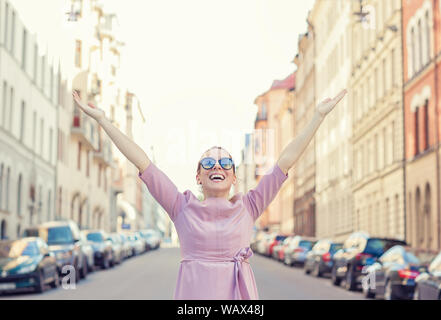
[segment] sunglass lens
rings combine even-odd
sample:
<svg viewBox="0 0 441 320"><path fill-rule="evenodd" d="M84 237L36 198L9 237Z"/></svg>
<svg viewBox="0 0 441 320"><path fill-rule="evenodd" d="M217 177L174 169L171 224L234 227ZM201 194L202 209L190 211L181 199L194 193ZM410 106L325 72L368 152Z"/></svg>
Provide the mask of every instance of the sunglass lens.
<svg viewBox="0 0 441 320"><path fill-rule="evenodd" d="M232 168L233 164L233 163L232 159L228 158L222 158L221 160L220 158L220 163L223 169L228 170Z"/></svg>
<svg viewBox="0 0 441 320"><path fill-rule="evenodd" d="M202 167L205 169L210 169L214 167L216 161L214 160L216 159L210 158L204 158L201 162Z"/></svg>

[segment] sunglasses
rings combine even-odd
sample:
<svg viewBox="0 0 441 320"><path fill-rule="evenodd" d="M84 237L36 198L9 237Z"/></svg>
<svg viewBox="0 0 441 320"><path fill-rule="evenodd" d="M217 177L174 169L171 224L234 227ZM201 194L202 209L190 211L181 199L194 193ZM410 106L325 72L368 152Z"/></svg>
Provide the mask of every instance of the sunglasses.
<svg viewBox="0 0 441 320"><path fill-rule="evenodd" d="M218 161L220 165L223 169L228 170L232 169L234 167L234 163L232 159L230 158L225 157L218 160L215 159L210 157L206 157L208 158L203 158L200 162L201 166L206 170L212 169Z"/></svg>

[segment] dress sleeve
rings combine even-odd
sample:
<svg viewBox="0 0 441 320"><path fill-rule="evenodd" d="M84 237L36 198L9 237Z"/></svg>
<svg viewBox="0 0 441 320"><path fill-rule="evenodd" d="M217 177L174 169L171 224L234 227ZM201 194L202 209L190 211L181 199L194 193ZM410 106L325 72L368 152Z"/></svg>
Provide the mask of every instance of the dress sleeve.
<svg viewBox="0 0 441 320"><path fill-rule="evenodd" d="M288 177L288 175L285 175L278 165L276 164L261 178L256 188L252 189L245 194L244 199L244 203L254 220L257 220L264 211L276 196L281 187L283 183Z"/></svg>
<svg viewBox="0 0 441 320"><path fill-rule="evenodd" d="M174 222L182 209L188 200L188 193L186 195L178 191L178 190L174 183L169 179L167 175L158 168L154 163L151 163L143 172L139 172L138 175L146 185L150 193L169 215L170 219Z"/></svg>

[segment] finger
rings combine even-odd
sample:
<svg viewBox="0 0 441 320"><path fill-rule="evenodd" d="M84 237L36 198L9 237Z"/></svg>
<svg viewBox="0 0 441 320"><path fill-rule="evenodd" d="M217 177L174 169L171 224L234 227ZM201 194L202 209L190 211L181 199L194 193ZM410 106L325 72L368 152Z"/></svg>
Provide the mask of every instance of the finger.
<svg viewBox="0 0 441 320"><path fill-rule="evenodd" d="M335 102L339 102L345 95L347 92L346 88L345 90L344 88L338 95L333 98L333 99Z"/></svg>

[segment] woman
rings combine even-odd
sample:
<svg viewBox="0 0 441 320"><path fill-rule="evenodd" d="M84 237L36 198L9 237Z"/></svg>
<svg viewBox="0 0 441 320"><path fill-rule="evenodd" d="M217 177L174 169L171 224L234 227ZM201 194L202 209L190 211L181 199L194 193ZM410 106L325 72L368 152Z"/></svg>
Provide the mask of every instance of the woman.
<svg viewBox="0 0 441 320"><path fill-rule="evenodd" d="M99 123L118 148L139 170L139 176L146 185L154 198L159 202L175 225L179 237L182 257L174 299L198 299L202 300L215 299L221 300L242 299L259 299L253 272L248 261L252 254L249 244L254 223L274 198L287 176L288 172L306 148L324 118L346 94L346 90L342 90L334 99L326 99L318 105L313 118L300 135L291 141L282 152L277 162L259 182L257 187L244 195L240 193L228 199L231 186L236 183L235 166L231 155L221 147L213 147L203 154L197 168L196 181L201 186L204 197L203 201L198 200L191 191L179 192L171 180L153 164L142 149L113 125L105 116L104 111L91 104L83 104L75 91L72 95L80 108Z"/></svg>

